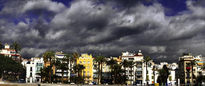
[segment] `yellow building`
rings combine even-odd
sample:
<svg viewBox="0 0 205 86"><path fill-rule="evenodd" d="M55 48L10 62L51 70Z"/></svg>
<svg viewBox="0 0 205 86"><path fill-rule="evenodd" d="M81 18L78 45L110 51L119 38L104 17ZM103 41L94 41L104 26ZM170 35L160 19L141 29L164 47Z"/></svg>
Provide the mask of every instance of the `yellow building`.
<svg viewBox="0 0 205 86"><path fill-rule="evenodd" d="M85 69L83 70L82 75L84 77L85 83L91 83L93 80L93 58L91 54L90 55L86 54L81 54L81 55L77 60L77 64L79 64L84 65Z"/></svg>

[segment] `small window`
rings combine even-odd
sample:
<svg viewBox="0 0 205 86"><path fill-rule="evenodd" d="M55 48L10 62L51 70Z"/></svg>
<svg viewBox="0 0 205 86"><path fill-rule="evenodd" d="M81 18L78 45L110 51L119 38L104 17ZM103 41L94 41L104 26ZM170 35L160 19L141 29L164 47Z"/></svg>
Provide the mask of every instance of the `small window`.
<svg viewBox="0 0 205 86"><path fill-rule="evenodd" d="M129 58L129 60L134 60L134 58Z"/></svg>
<svg viewBox="0 0 205 86"><path fill-rule="evenodd" d="M90 62L91 61L88 61L88 65Z"/></svg>
<svg viewBox="0 0 205 86"><path fill-rule="evenodd" d="M30 77L32 77L32 73L30 73Z"/></svg>
<svg viewBox="0 0 205 86"><path fill-rule="evenodd" d="M32 67L30 67L30 71L32 71Z"/></svg>

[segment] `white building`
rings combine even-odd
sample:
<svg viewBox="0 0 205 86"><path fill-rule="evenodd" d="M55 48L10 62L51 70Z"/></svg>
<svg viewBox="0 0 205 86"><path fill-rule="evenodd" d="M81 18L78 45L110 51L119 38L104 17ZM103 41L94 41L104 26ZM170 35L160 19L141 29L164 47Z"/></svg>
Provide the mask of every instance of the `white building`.
<svg viewBox="0 0 205 86"><path fill-rule="evenodd" d="M0 50L0 54L14 58L20 58L20 54L19 53L15 53L17 52L13 49L12 50L9 44L5 44L3 49Z"/></svg>
<svg viewBox="0 0 205 86"><path fill-rule="evenodd" d="M146 65L143 66L143 70L144 68L143 73L144 71L143 76L143 84L147 84L148 81L148 84L154 84L154 83L156 80L154 78L156 72L155 72L153 68L154 68L155 64L153 61L154 60L150 60L147 64L147 70L148 72L146 76ZM155 78L156 78L156 77L155 76Z"/></svg>
<svg viewBox="0 0 205 86"><path fill-rule="evenodd" d="M132 69L130 68L126 68L126 75L128 78L127 84L132 84L136 83L139 84L146 83L144 82L143 81L144 76L143 78L144 73L147 73L142 70L144 70L144 66L143 59L144 57L142 53L141 54L141 50L139 50L139 52L137 54L128 52L122 52L122 57L121 55L122 62L125 60L129 61L133 61L135 66L134 65Z"/></svg>
<svg viewBox="0 0 205 86"><path fill-rule="evenodd" d="M43 58L32 58L29 60L25 60L22 62L22 66L23 64L26 68L26 83L32 83L41 82L41 76L39 75L41 67L42 68L43 68L43 64L44 64Z"/></svg>
<svg viewBox="0 0 205 86"><path fill-rule="evenodd" d="M159 64L155 64L156 69L155 74L155 83L157 83L157 79L159 75L159 73L160 72L156 71L162 69L165 64L169 70L170 75L168 76L167 83L170 85L176 85L177 84L176 81L177 81L176 78L176 71L174 71L178 68L178 64L177 63L173 63L169 64L166 62L162 62Z"/></svg>

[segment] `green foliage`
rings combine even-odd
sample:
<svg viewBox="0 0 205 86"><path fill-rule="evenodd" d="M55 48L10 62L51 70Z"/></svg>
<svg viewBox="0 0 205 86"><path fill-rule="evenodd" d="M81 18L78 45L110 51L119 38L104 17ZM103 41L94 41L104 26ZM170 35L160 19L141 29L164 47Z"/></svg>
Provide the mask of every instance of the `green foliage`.
<svg viewBox="0 0 205 86"><path fill-rule="evenodd" d="M4 80L13 81L17 81L19 79L19 75L26 75L22 73L25 73L25 69L20 63L13 60L12 58L1 55L0 56L0 60L1 58L0 62L1 66L0 64L0 75L1 79L3 77ZM20 77L24 79L26 77Z"/></svg>
<svg viewBox="0 0 205 86"><path fill-rule="evenodd" d="M98 56L93 60L96 61L98 64L98 72L99 70L98 75L98 83L99 85L101 81L102 84L102 65L105 61L106 63L106 60L104 56Z"/></svg>
<svg viewBox="0 0 205 86"><path fill-rule="evenodd" d="M169 70L165 64L163 67L163 69L159 70L159 75L157 81L158 83L163 84L161 83L166 83L169 75L169 73L170 75Z"/></svg>
<svg viewBox="0 0 205 86"><path fill-rule="evenodd" d="M48 76L49 78L49 72L51 68L49 67L44 67L40 69L42 70L39 71L41 71L38 75L42 76L41 77L42 82L48 82L49 80Z"/></svg>
<svg viewBox="0 0 205 86"><path fill-rule="evenodd" d="M54 63L55 65L55 55L53 51L48 51L43 54L43 58L45 63L48 62L50 63L50 66L47 67L51 67L49 69L49 73L48 71L49 75L49 81L51 84L53 75L53 71L52 68Z"/></svg>
<svg viewBox="0 0 205 86"><path fill-rule="evenodd" d="M73 78L76 84L77 83L78 84L83 82L84 80L82 74L81 76L82 70L86 69L84 68L86 67L80 64L78 64L73 67L73 68L75 72L75 74L76 72L78 76L73 77Z"/></svg>
<svg viewBox="0 0 205 86"><path fill-rule="evenodd" d="M0 42L0 49L3 49L4 47L1 41Z"/></svg>
<svg viewBox="0 0 205 86"><path fill-rule="evenodd" d="M20 44L15 41L11 46L11 48L15 50L16 52L17 54L19 50L20 52L21 48Z"/></svg>
<svg viewBox="0 0 205 86"><path fill-rule="evenodd" d="M44 62L49 62L47 61L52 62L53 58L54 60L55 54L53 51L46 51L43 55Z"/></svg>

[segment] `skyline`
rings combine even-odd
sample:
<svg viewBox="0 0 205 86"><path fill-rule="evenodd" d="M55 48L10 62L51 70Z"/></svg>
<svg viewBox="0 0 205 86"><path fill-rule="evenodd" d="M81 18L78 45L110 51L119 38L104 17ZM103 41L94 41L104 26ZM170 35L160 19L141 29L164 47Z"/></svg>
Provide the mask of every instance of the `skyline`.
<svg viewBox="0 0 205 86"><path fill-rule="evenodd" d="M14 41L18 41L22 47L21 54L25 57L30 57L39 56L47 50L70 52L74 52L101 53L104 55L115 56L120 56L122 51L135 51L142 50L142 53L156 59L164 60L168 61L177 60L180 55L185 52L190 52L195 55L202 54L204 57L205 45L204 33L205 19L204 12L205 1L201 0L172 0L172 3L168 0L145 0L147 1L139 0L134 1L132 0L108 0L110 1L102 0L55 0L14 0L0 0L0 41L4 43L11 43Z"/></svg>

